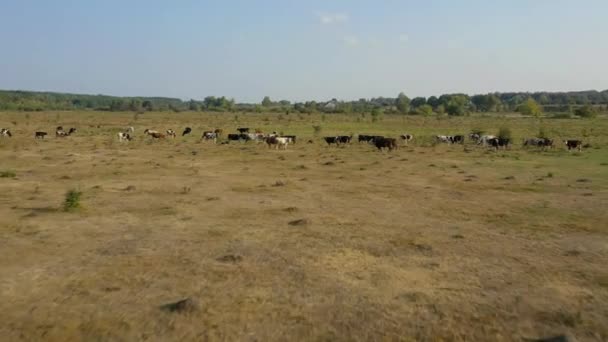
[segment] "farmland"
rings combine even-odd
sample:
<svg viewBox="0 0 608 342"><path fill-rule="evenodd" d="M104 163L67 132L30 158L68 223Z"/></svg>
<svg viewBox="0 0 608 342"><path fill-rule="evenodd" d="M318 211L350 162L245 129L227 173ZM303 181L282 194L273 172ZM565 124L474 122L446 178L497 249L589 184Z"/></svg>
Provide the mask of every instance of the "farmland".
<svg viewBox="0 0 608 342"><path fill-rule="evenodd" d="M361 340L518 340L572 332L581 341L608 340L608 211L608 121L605 116L594 119L539 119L508 115L437 117L386 115L373 122L369 115L312 114L144 113L76 112L0 113L0 127L10 128L14 137L0 139L0 336L7 340ZM200 141L201 131L218 128L230 133L240 126L298 135L298 143L283 151L269 149L263 144L234 142L224 145ZM503 126L511 129L515 144L511 149L495 151L474 145L436 145L432 138L435 134L466 134L475 129L494 135ZM380 152L367 143L328 148L322 136L360 133L393 136L408 132L415 136L413 142L390 153ZM194 134L156 142L143 135L144 128L181 130L192 126ZM557 141L554 150L522 149L521 141L542 131ZM189 297L194 304L185 312L164 311L160 306ZM580 139L590 145L581 152L567 152L560 140L569 138ZM115 135L129 125L136 128L134 141L119 143ZM77 127L77 133L61 140L54 137L55 126ZM74 210L64 210L67 191L82 193ZM34 131L49 131L47 139L34 140Z"/></svg>

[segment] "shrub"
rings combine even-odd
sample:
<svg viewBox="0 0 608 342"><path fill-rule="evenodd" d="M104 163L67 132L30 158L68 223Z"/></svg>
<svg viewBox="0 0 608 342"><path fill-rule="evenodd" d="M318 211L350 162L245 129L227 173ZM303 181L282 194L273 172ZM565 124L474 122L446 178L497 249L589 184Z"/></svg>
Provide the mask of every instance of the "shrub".
<svg viewBox="0 0 608 342"><path fill-rule="evenodd" d="M72 211L77 209L80 208L80 201L82 194L82 192L72 189L67 192L65 196L64 205L63 207L64 211Z"/></svg>
<svg viewBox="0 0 608 342"><path fill-rule="evenodd" d="M4 171L0 172L0 178L14 178L16 177L16 173L14 171L6 170L8 171Z"/></svg>
<svg viewBox="0 0 608 342"><path fill-rule="evenodd" d="M578 108L574 111L574 114L582 118L592 118L596 117L598 113L597 114L597 109L590 105L585 105L584 107Z"/></svg>
<svg viewBox="0 0 608 342"><path fill-rule="evenodd" d="M506 127L501 127L499 130L498 134L497 136L502 139L509 139L509 141L512 137L511 131L510 128Z"/></svg>

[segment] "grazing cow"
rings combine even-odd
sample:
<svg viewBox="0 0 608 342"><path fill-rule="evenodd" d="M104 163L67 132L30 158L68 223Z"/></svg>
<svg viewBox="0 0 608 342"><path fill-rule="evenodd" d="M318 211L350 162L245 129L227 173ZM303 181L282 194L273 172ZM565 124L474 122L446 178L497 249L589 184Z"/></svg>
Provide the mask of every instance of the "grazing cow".
<svg viewBox="0 0 608 342"><path fill-rule="evenodd" d="M237 131L242 134L247 133L248 133L250 129L248 128L237 128Z"/></svg>
<svg viewBox="0 0 608 342"><path fill-rule="evenodd" d="M437 142L441 143L445 143L450 144L452 140L451 141L451 136L439 135L438 135L435 137Z"/></svg>
<svg viewBox="0 0 608 342"><path fill-rule="evenodd" d="M290 143L295 144L296 142L297 137L294 135L286 135L282 137L288 138Z"/></svg>
<svg viewBox="0 0 608 342"><path fill-rule="evenodd" d="M498 138L494 138L489 140L487 143L487 144L491 146L497 150L501 147L505 149L509 146L510 142L510 139L499 138L498 136Z"/></svg>
<svg viewBox="0 0 608 342"><path fill-rule="evenodd" d="M232 141L236 141L240 140L240 134L228 134L227 139L228 137L228 140Z"/></svg>
<svg viewBox="0 0 608 342"><path fill-rule="evenodd" d="M324 139L329 146L331 146L331 144L334 144L339 145L339 142L338 137L324 137Z"/></svg>
<svg viewBox="0 0 608 342"><path fill-rule="evenodd" d="M413 140L413 135L409 134L403 134L399 137L403 140L404 140L406 145L412 140Z"/></svg>
<svg viewBox="0 0 608 342"><path fill-rule="evenodd" d="M390 151L397 148L397 144L396 139L392 138L376 138L378 139L374 139L374 144L379 151L381 151L385 148L386 148Z"/></svg>
<svg viewBox="0 0 608 342"><path fill-rule="evenodd" d="M150 136L154 139L165 139L166 137L165 135L156 131L152 130L145 129L144 134L146 134Z"/></svg>
<svg viewBox="0 0 608 342"><path fill-rule="evenodd" d="M56 137L67 137L71 135L76 132L76 129L74 128L70 128L68 132L65 132L63 129L59 130L56 131ZM58 128L62 128L60 125Z"/></svg>
<svg viewBox="0 0 608 342"><path fill-rule="evenodd" d="M35 132L35 139L44 139L44 138L47 134L47 132L40 131L36 131L38 132Z"/></svg>
<svg viewBox="0 0 608 342"><path fill-rule="evenodd" d="M368 142L368 143L372 140L373 136L371 135L360 135L362 134L358 135L358 142Z"/></svg>
<svg viewBox="0 0 608 342"><path fill-rule="evenodd" d="M192 131L193 130L189 127L186 127L183 132L182 135L182 137L191 133Z"/></svg>
<svg viewBox="0 0 608 342"><path fill-rule="evenodd" d="M465 140L465 139L464 135L457 135L453 136L450 136L449 138L452 144L463 144Z"/></svg>
<svg viewBox="0 0 608 342"><path fill-rule="evenodd" d="M132 137L129 133L125 132L120 132L116 135L118 135L118 138L121 142L126 140L127 141L131 141L132 139Z"/></svg>
<svg viewBox="0 0 608 342"><path fill-rule="evenodd" d="M578 140L564 140L563 142L567 147L570 152L572 149L576 149L580 152L582 149L582 141Z"/></svg>
<svg viewBox="0 0 608 342"><path fill-rule="evenodd" d="M0 130L0 136L3 137L12 137L12 134L9 129L3 128L1 129Z"/></svg>
<svg viewBox="0 0 608 342"><path fill-rule="evenodd" d="M484 146L488 145L490 140L498 138L496 136L492 135L483 135L485 136L481 136L478 140L477 139L478 145L482 145Z"/></svg>
<svg viewBox="0 0 608 342"><path fill-rule="evenodd" d="M174 130L170 129L169 128L166 132L166 135L173 138L176 138L176 132Z"/></svg>
<svg viewBox="0 0 608 342"><path fill-rule="evenodd" d="M289 138L283 137L267 137L266 136L265 141L269 148L274 145L276 149L281 149L282 147L285 151L286 150L289 143Z"/></svg>
<svg viewBox="0 0 608 342"><path fill-rule="evenodd" d="M217 142L217 139L218 137L216 133L209 131L205 131L202 136L201 139L207 141L212 140L215 142Z"/></svg>
<svg viewBox="0 0 608 342"><path fill-rule="evenodd" d="M351 142L352 136L352 135L350 136L339 136L337 137L338 143L343 144L349 144Z"/></svg>

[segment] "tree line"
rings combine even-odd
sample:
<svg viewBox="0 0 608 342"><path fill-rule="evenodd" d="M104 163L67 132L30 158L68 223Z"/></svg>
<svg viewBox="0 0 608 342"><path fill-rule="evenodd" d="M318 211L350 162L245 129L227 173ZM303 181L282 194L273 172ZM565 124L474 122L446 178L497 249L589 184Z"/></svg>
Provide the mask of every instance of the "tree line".
<svg viewBox="0 0 608 342"><path fill-rule="evenodd" d="M548 92L523 93L519 92L479 94L471 96L466 94L446 94L439 96L410 98L401 92L396 98L382 97L352 101L340 101L336 99L321 102L311 101L293 103L287 100L273 101L267 96L259 103L237 103L232 98L208 96L201 100L183 100L175 98L155 97L120 97L101 95L87 95L45 92L17 91L0 91L0 110L30 111L63 110L132 111L136 112L155 111L176 111L258 112L307 113L321 112L326 113L372 113L428 115L443 114L458 116L476 112L480 113L521 112L528 115L539 115L543 112L562 113L571 113L583 116L593 116L599 111L608 111L608 91Z"/></svg>

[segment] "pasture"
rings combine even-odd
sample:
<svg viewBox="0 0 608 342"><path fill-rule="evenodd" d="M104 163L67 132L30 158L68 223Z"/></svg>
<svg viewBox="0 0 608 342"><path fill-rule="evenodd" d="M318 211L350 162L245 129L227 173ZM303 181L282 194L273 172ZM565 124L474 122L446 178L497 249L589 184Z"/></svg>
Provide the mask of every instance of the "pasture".
<svg viewBox="0 0 608 342"><path fill-rule="evenodd" d="M81 112L18 113L0 113L0 128L10 128L14 137L0 139L0 334L5 340L135 340L358 341L381 340L512 341L572 333L581 341L605 341L608 337L608 120L603 117L592 120L540 120L515 116L440 118L387 116L374 123L369 116L275 114L127 113ZM264 144L234 142L224 145L200 141L201 131L222 128L227 134L241 126L298 135L298 143L283 150L268 149ZM512 129L514 147L496 151L473 145L435 145L431 136L438 134L468 134L473 128L494 135L502 126ZM393 136L408 132L416 138L409 144L389 153L356 141L357 133ZM522 149L521 142L542 129L557 142L554 150ZM356 134L349 146L329 147L321 141L323 136ZM177 130L178 138L155 141L143 134L144 129ZM560 140L573 137L592 145L581 152L567 152ZM67 191L81 192L77 209L64 211ZM59 125L78 128L75 135L55 139L54 128ZM135 127L134 141L120 143L115 135L129 126ZM193 305L161 307L189 297ZM44 140L34 140L35 130L50 132ZM191 136L179 136L186 125L193 128Z"/></svg>

